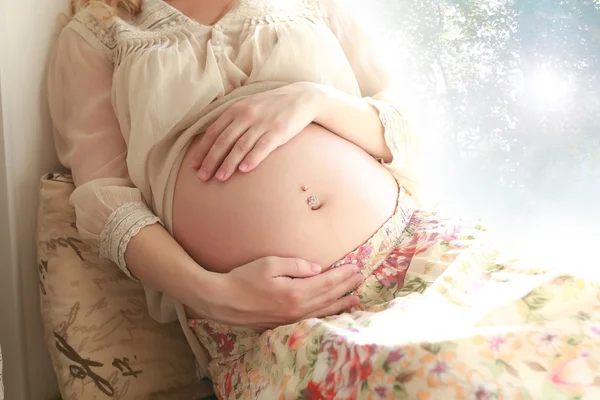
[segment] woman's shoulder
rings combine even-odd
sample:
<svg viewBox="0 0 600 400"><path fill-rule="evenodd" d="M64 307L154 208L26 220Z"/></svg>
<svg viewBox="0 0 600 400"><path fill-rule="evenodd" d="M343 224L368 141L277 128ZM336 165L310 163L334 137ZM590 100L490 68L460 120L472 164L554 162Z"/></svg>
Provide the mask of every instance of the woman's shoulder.
<svg viewBox="0 0 600 400"><path fill-rule="evenodd" d="M65 27L77 33L92 46L106 54L109 58L113 58L119 43L132 39L146 39L151 41L172 31L186 27L190 23L182 14L167 6L161 0L144 0L142 10L139 14L132 16L121 14L108 7L102 5L94 6L90 5L80 10L74 15Z"/></svg>
<svg viewBox="0 0 600 400"><path fill-rule="evenodd" d="M112 58L112 55L117 45L116 34L116 22L117 18L111 10L103 7L85 7L78 11L71 19L64 28L76 32L83 40L96 49L104 53L107 57Z"/></svg>

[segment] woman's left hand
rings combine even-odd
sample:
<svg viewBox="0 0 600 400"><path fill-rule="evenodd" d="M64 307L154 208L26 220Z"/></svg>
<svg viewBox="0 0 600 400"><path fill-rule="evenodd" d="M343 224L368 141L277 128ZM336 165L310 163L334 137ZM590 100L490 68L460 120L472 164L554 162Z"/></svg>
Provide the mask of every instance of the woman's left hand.
<svg viewBox="0 0 600 400"><path fill-rule="evenodd" d="M199 169L198 176L205 181L215 176L220 181L226 181L237 169L243 172L248 172L254 169L272 152L289 141L315 120L318 112L323 104L323 95L316 85L304 81L287 85L280 88L250 96L235 103L226 111L207 129L194 154L193 169Z"/></svg>

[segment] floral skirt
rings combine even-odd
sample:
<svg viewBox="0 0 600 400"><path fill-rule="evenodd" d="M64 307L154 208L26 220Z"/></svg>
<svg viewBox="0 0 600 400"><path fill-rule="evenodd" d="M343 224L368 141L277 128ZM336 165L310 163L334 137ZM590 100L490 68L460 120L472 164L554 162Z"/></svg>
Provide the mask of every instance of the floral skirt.
<svg viewBox="0 0 600 400"><path fill-rule="evenodd" d="M221 399L491 399L600 399L600 286L595 282L528 261L485 231L481 226L439 216L435 211L416 210L404 205L402 195L397 212L369 241L336 264L354 263L361 266L366 279L356 291L362 301L360 305L339 315L321 319L314 318L263 332L228 326L205 320L190 320L189 324L212 358L209 368L217 396Z"/></svg>

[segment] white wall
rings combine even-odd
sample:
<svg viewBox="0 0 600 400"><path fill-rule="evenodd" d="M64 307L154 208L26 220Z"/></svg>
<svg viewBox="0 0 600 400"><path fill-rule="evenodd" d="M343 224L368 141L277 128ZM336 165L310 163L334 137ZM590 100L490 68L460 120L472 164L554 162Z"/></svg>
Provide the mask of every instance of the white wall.
<svg viewBox="0 0 600 400"><path fill-rule="evenodd" d="M51 43L56 33L58 12L66 10L67 0L40 1L36 0L0 0L0 340L4 361L5 396L7 400L44 400L55 399L58 392L45 345L42 338L42 328L39 312L39 296L35 236L36 215L39 179L41 175L58 167L51 136L51 126L45 102L44 74Z"/></svg>

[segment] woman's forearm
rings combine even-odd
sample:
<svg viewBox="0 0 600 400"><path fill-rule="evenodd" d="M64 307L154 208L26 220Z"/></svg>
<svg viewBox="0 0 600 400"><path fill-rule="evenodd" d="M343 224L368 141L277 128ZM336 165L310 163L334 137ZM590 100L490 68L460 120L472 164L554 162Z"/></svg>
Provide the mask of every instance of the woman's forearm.
<svg viewBox="0 0 600 400"><path fill-rule="evenodd" d="M382 159L387 162L391 161L392 155L384 139L384 129L377 110L365 100L326 86L313 84L315 89L322 97L323 106L315 122L360 147L376 158Z"/></svg>
<svg viewBox="0 0 600 400"><path fill-rule="evenodd" d="M207 271L200 267L159 223L144 228L129 242L125 256L127 264L130 270L141 282L155 290L166 294L193 309L203 317L209 317L209 305L212 299L217 297L215 290L218 274Z"/></svg>

